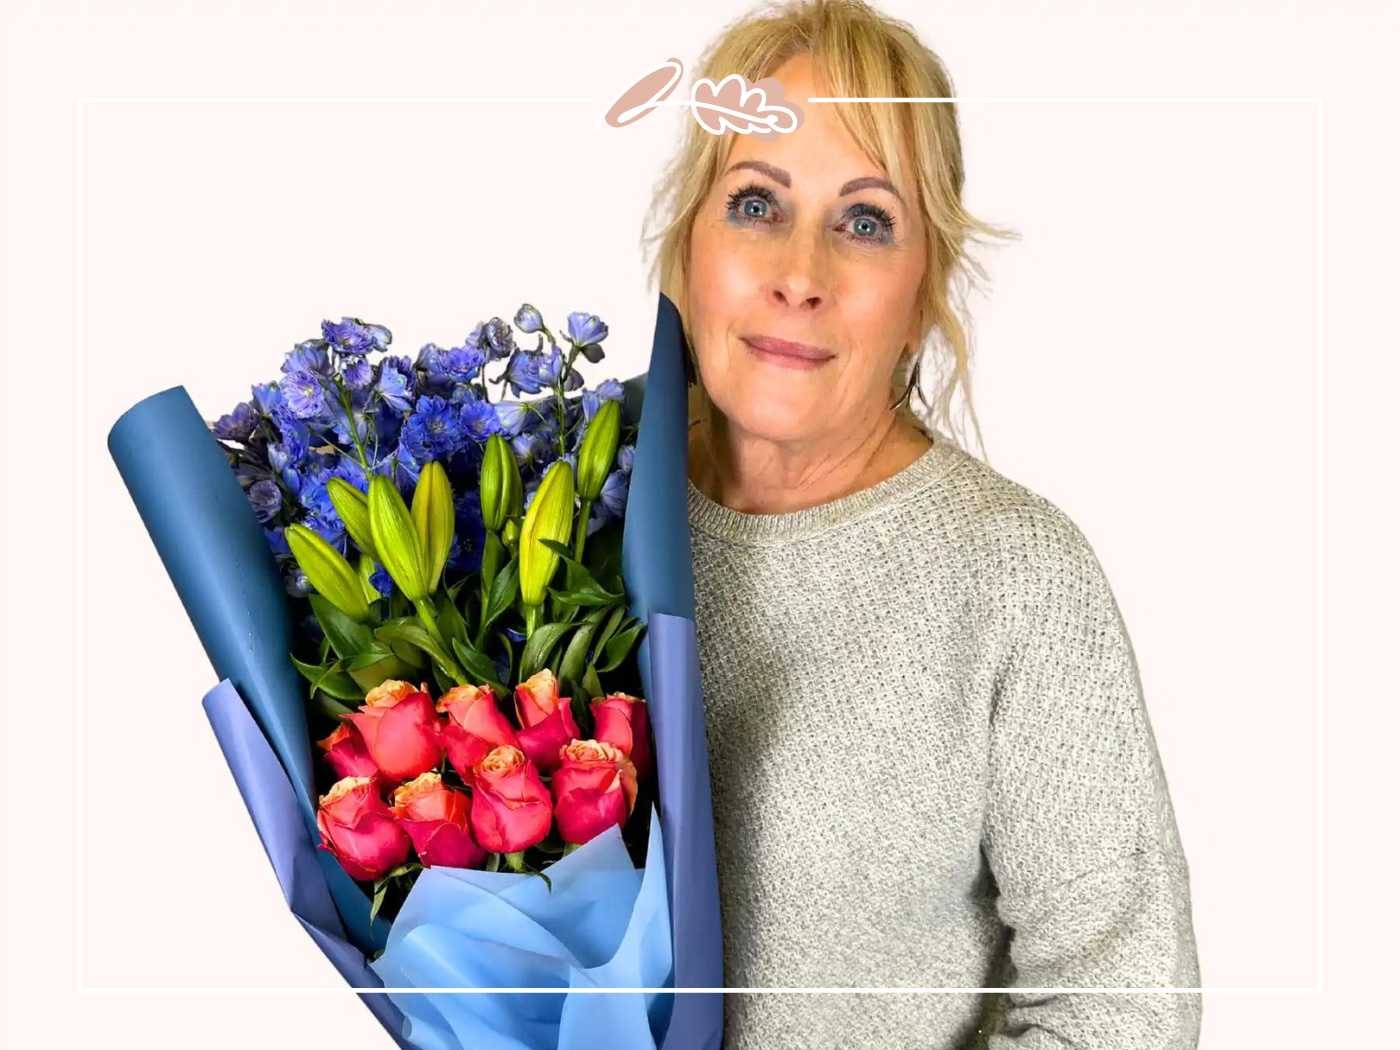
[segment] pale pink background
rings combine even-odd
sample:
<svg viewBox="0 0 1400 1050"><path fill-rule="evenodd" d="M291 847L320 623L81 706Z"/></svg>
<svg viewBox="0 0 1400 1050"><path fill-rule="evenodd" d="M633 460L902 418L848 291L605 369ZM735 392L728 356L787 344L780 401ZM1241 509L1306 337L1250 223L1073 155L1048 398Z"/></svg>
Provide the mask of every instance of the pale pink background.
<svg viewBox="0 0 1400 1050"><path fill-rule="evenodd" d="M643 205L685 115L665 108L622 130L601 120L619 91L672 53L685 61L745 4L690 9L594 2L564 16L528 5L449 4L245 4L238 16L178 14L176 4L10 4L6 12L4 242L7 716L4 724L6 1033L15 1047L95 1040L121 1026L149 1047L274 1045L390 1045L289 913L198 702L215 679L104 448L110 423L140 396L181 383L212 417L275 373L282 352L343 312L390 326L397 353L459 342L474 322L532 300L552 322L585 308L612 326L601 376L643 370L655 312L637 247ZM1108 15L1024 5L883 3L944 55L961 96L1319 96L1325 100L1325 303L1319 304L1317 109L1312 103L965 102L961 108L971 210L1025 238L983 258L994 282L977 309L975 394L994 467L1058 503L1081 525L1103 562L1131 633L1187 852L1205 986L1203 1047L1352 1045L1373 1039L1366 986L1394 968L1373 921L1395 860L1390 815L1365 814L1366 782L1392 769L1394 677L1374 674L1377 654L1393 644L1393 551L1392 434L1394 320L1373 313L1397 272L1376 220L1393 217L1394 154L1378 74L1396 37L1379 4L1309 4L1295 17L1268 16L1269 4L1223 4L1190 18L1179 2ZM78 101L92 96L379 96L428 96L418 103ZM1326 667L1324 942L1319 946L1319 661ZM1318 594L1318 409L1325 417L1325 590ZM570 96L584 101L502 105L430 100L459 95ZM1324 399L1319 403L1318 349L1326 344Z"/></svg>

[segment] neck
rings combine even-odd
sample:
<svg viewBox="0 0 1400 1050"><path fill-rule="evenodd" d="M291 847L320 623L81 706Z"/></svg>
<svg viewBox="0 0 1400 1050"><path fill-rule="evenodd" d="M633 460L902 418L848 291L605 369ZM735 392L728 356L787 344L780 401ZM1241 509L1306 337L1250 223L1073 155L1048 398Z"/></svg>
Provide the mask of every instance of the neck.
<svg viewBox="0 0 1400 1050"><path fill-rule="evenodd" d="M744 513L759 514L785 513L820 505L872 486L909 465L931 446L929 437L889 409L878 415L870 425L853 433L802 441L776 441L746 432L734 425L713 409L690 427L688 475L698 490L716 503Z"/></svg>

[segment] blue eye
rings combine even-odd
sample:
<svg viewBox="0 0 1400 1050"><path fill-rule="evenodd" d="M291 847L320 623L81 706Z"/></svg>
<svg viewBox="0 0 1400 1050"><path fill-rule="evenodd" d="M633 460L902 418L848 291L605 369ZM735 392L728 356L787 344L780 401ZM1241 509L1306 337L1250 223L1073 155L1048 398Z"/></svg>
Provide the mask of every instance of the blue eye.
<svg viewBox="0 0 1400 1050"><path fill-rule="evenodd" d="M730 194L727 203L727 212L731 217L742 223L761 222L767 215L768 209L776 205L776 201L772 192L765 187L755 184L750 184ZM749 211L748 198L756 198L755 203L759 203L759 211L756 213ZM744 206L741 211L741 202Z"/></svg>
<svg viewBox="0 0 1400 1050"><path fill-rule="evenodd" d="M871 231L874 236L858 236L857 240L870 240L878 242L890 239L896 220L884 209L874 204L860 203L853 206L851 224L866 224L862 227ZM877 225L873 228L869 225L872 221Z"/></svg>
<svg viewBox="0 0 1400 1050"><path fill-rule="evenodd" d="M747 185L731 193L727 200L726 211L732 221L747 225L760 225L768 222L770 209L776 208L777 203L773 192L766 187L755 183ZM853 227L858 224L860 232L852 236L854 240L875 243L885 243L892 239L895 220L884 208L868 203L858 203L851 208L849 221Z"/></svg>

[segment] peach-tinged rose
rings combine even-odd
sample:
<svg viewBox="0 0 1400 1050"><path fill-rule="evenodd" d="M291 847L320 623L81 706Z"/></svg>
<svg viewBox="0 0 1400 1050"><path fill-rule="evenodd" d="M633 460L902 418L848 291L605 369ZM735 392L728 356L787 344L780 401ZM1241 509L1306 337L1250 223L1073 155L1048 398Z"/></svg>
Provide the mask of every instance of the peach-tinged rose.
<svg viewBox="0 0 1400 1050"><path fill-rule="evenodd" d="M439 699L435 710L448 716L442 728L442 738L449 761L468 787L474 782L473 768L494 747L504 744L519 746L516 732L497 706L494 693L490 686L461 685L450 690Z"/></svg>
<svg viewBox="0 0 1400 1050"><path fill-rule="evenodd" d="M416 689L411 683L399 680L387 679L378 686L372 689L366 694L365 703L370 706L390 706L418 691L427 692L426 684L420 689Z"/></svg>
<svg viewBox="0 0 1400 1050"><path fill-rule="evenodd" d="M619 691L591 701L591 709L595 722L594 739L611 743L631 759L639 779L644 780L651 774L653 766L647 703L642 699Z"/></svg>
<svg viewBox="0 0 1400 1050"><path fill-rule="evenodd" d="M471 837L469 825L470 800L466 793L444 786L438 772L428 772L398 787L394 793L391 812L411 838L416 851L425 866L477 868L485 861L486 853Z"/></svg>
<svg viewBox="0 0 1400 1050"><path fill-rule="evenodd" d="M367 881L377 879L405 861L412 844L407 832L401 828L378 793L377 780L367 777L348 777L337 781L319 801L317 823L322 837L318 847L332 853L347 872L356 880Z"/></svg>
<svg viewBox="0 0 1400 1050"><path fill-rule="evenodd" d="M552 816L551 798L536 769L521 749L510 745L502 745L493 749L476 765L470 815L472 832L477 842L488 851L503 853L519 852L545 838L549 832Z"/></svg>
<svg viewBox="0 0 1400 1050"><path fill-rule="evenodd" d="M555 815L561 838L570 843L585 843L612 825L622 827L633 810L637 794L637 776L631 760L620 750L610 743L594 740L573 740L561 749L561 764L550 781L555 803Z"/></svg>
<svg viewBox="0 0 1400 1050"><path fill-rule="evenodd" d="M425 691L417 690L408 684L391 680L371 691L359 711L346 716L358 729L373 760L386 779L395 782L408 780L435 767L440 762L442 751L441 728L431 699Z"/></svg>
<svg viewBox="0 0 1400 1050"><path fill-rule="evenodd" d="M573 716L569 699L559 697L558 682L549 668L544 668L516 687L515 696L517 716L522 727L517 734L520 747L542 772L552 772L559 764L559 749L580 734Z"/></svg>
<svg viewBox="0 0 1400 1050"><path fill-rule="evenodd" d="M340 778L351 777L371 777L379 775L379 771L365 744L363 737L353 723L342 721L332 733L315 743L324 751L326 760Z"/></svg>

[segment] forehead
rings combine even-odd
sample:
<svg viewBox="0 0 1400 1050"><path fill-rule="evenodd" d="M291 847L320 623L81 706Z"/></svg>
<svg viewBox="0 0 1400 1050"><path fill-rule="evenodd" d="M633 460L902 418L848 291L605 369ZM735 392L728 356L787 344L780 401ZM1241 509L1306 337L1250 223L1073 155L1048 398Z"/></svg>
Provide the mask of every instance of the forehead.
<svg viewBox="0 0 1400 1050"><path fill-rule="evenodd" d="M790 133L746 134L728 133L727 151L720 168L721 177L740 162L748 162L740 171L777 168L789 174L793 192L839 195L852 179L890 177L889 173L876 159L867 155L847 130L837 111L844 103L806 101L812 96L827 97L831 95L809 55L803 54L790 59L771 74L783 84L785 98L799 106L803 117L798 128Z"/></svg>

